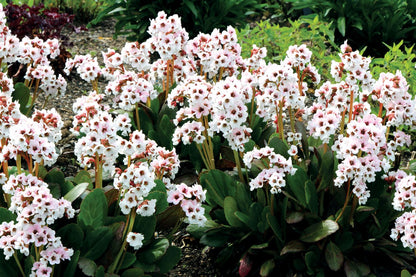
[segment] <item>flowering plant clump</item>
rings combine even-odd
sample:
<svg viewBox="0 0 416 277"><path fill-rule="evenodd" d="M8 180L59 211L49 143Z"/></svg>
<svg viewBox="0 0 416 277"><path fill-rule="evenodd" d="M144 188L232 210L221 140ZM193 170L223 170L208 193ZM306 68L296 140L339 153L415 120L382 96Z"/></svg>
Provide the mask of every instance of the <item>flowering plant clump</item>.
<svg viewBox="0 0 416 277"><path fill-rule="evenodd" d="M12 99L12 80L2 74L0 105L2 187L4 198L0 212L4 229L4 243L0 245L6 257L15 256L16 267L0 264L0 270L51 276L55 271L68 276L85 276L165 274L179 261L180 249L172 243L172 237L155 236L155 231L167 221L174 222L173 232L184 222L189 223L188 230L204 244L218 248L217 262L245 277L258 271L262 276L284 274L330 275L343 270L347 276L377 274L380 260L391 258L400 264L389 269L395 273L403 267L411 268L411 252L390 240L401 240L404 247L415 248L414 174L396 165L396 153L410 146L411 138L404 130L416 124L414 109L416 101L409 95L407 83L400 72L383 74L375 81L370 72L370 59L351 49L346 41L341 47L340 61L330 64L332 80L321 80L318 69L311 63L311 52L306 45L292 45L280 63L265 63L266 49L253 46L252 57L243 60L234 29L218 30L190 39L179 18L160 12L149 28L150 38L141 44L129 43L118 53L112 48L103 53L104 67L92 56L76 56L66 64L67 73L75 68L84 80L91 83L93 90L73 103L74 116L72 132L78 137L74 151L82 170L73 177L65 177L58 169L51 169L58 155L54 146L60 138L61 118L55 112L35 109L30 117L22 114L19 103ZM190 169L197 182L186 183L179 180L183 160L190 160L194 168ZM26 235L33 231L49 234L41 245L35 235ZM97 82L102 77L108 81L104 94L100 92ZM23 259L32 266L30 273L21 267ZM105 104L104 97L114 98L111 105ZM28 258L15 255L17 249Z"/></svg>

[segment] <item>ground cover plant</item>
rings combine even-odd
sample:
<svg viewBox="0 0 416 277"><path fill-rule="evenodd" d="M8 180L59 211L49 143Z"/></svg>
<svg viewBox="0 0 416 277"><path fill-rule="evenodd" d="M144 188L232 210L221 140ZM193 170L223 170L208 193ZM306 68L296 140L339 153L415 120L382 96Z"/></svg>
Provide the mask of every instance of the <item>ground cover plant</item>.
<svg viewBox="0 0 416 277"><path fill-rule="evenodd" d="M242 58L236 31L232 26L190 38L178 16L159 12L148 28L150 38L142 43L130 42L118 52L113 49L102 50L103 66L92 55L76 55L66 62L65 74L77 74L91 85L91 90L73 104L74 116L72 131L78 136L73 150L81 169L75 176L69 176L54 167L58 153L55 146L60 137L62 118L53 110L39 109L34 97L41 93L55 97L63 93L47 67L58 46L38 39L18 39L8 30L4 14L0 13L4 50L2 60L4 66L18 60L27 66L26 83L15 83L4 73L0 75L1 176L2 191L0 224L0 275L13 276L159 276L168 272L179 261L180 249L172 243L172 237L154 233L171 222L174 231L183 221L188 224L188 231L203 243L218 249L218 263L227 265L226 274L273 276L290 274L327 275L344 273L348 276L376 275L387 273L397 274L404 268L413 271L415 240L414 167L397 164L396 152L405 151L412 141L406 131L413 128L416 121L415 103L402 72L379 72L376 80L371 73L371 59L364 57L345 42L340 47L340 55L329 64L331 79L321 78L319 71L311 62L312 52L305 44L289 46L283 59L266 64L267 49L253 46L250 57ZM184 164L190 165L198 181L190 184L178 183L176 178ZM108 81L102 92L97 84L99 77ZM8 47L10 40L17 47ZM105 98L114 100L106 105Z"/></svg>

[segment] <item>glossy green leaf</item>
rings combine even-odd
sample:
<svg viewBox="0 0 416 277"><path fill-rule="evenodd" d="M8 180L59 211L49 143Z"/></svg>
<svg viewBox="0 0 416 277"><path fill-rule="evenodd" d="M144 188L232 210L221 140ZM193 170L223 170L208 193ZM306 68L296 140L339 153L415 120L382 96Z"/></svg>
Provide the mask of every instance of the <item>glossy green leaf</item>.
<svg viewBox="0 0 416 277"><path fill-rule="evenodd" d="M211 170L207 172L202 174L201 175L200 180L201 184L207 191L207 202L213 205L217 204L222 207L224 207L224 197L229 196L235 195L236 187L235 185L236 181L229 175L222 171L218 170Z"/></svg>
<svg viewBox="0 0 416 277"><path fill-rule="evenodd" d="M78 225L74 223L70 223L68 224L67 224L57 231L57 235L62 238L61 239L63 243L66 247L72 248L76 250L81 248L84 238L84 233L81 227Z"/></svg>
<svg viewBox="0 0 416 277"><path fill-rule="evenodd" d="M143 262L148 264L152 264L161 259L166 252L170 245L170 243L168 239L164 238L159 238L152 242L144 251L139 254L139 260Z"/></svg>
<svg viewBox="0 0 416 277"><path fill-rule="evenodd" d="M409 271L408 271L405 269L404 268L401 272L400 277L412 277L412 276Z"/></svg>
<svg viewBox="0 0 416 277"><path fill-rule="evenodd" d="M304 169L301 168L297 166L295 166L297 169L295 174L293 175L287 175L287 181L288 187L293 194L293 195L303 207L307 207L307 202L305 194L305 184L309 179L307 174Z"/></svg>
<svg viewBox="0 0 416 277"><path fill-rule="evenodd" d="M319 259L319 255L316 252L312 251L310 251L305 254L305 262L307 269L307 273L310 275L316 275L315 269L316 271Z"/></svg>
<svg viewBox="0 0 416 277"><path fill-rule="evenodd" d="M331 241L330 240L326 247L325 252L325 258L328 265L330 269L334 271L338 271L341 267L344 261L344 257L341 251L337 245Z"/></svg>
<svg viewBox="0 0 416 277"><path fill-rule="evenodd" d="M339 32L340 32L343 37L345 37L346 26L345 21L346 20L345 17L339 17L337 20L337 28Z"/></svg>
<svg viewBox="0 0 416 277"><path fill-rule="evenodd" d="M315 242L320 240L336 232L339 228L339 227L338 223L333 220L328 219L323 221L322 221L312 225L306 228L302 233L300 237L300 240L306 242Z"/></svg>
<svg viewBox="0 0 416 277"><path fill-rule="evenodd" d="M241 222L235 214L236 211L238 211L238 208L236 200L231 196L227 196L224 200L224 211L226 219L229 224L234 227L240 227L244 226L243 222Z"/></svg>
<svg viewBox="0 0 416 277"><path fill-rule="evenodd" d="M304 218L304 213L295 211L289 213L286 218L286 222L289 224L295 224L301 222Z"/></svg>
<svg viewBox="0 0 416 277"><path fill-rule="evenodd" d="M108 208L107 205L107 201L103 190L99 189L95 189L88 194L82 202L80 207L80 211L78 217L78 222L83 229L85 229L88 227L95 228L99 227L103 225L105 216L107 216L107 212Z"/></svg>
<svg viewBox="0 0 416 277"><path fill-rule="evenodd" d="M113 230L109 227L105 226L102 226L90 231L86 234L85 241L82 246L81 252L83 257L88 258L92 260L96 260L98 258L106 251L110 243L114 239L114 234Z"/></svg>
<svg viewBox="0 0 416 277"><path fill-rule="evenodd" d="M285 158L289 158L290 156L288 153L289 148L286 142L282 140L278 137L278 134L273 134L275 135L272 135L268 143L269 147L273 148L275 153L279 154L285 157Z"/></svg>
<svg viewBox="0 0 416 277"><path fill-rule="evenodd" d="M82 194L87 188L89 184L87 183L80 183L72 189L66 195L65 193L64 199L65 199L70 202L72 202L80 196L82 195Z"/></svg>
<svg viewBox="0 0 416 277"><path fill-rule="evenodd" d="M105 269L103 265L100 265L97 269L95 273L94 277L105 277Z"/></svg>
<svg viewBox="0 0 416 277"><path fill-rule="evenodd" d="M148 199L156 199L156 215L161 213L166 210L166 209L168 206L167 197L166 193L165 193L158 191L153 191L149 193L149 195L145 198Z"/></svg>
<svg viewBox="0 0 416 277"><path fill-rule="evenodd" d="M167 250L165 254L157 263L161 273L168 273L171 269L177 265L180 260L181 256L181 250L179 247L175 246L170 246Z"/></svg>
<svg viewBox="0 0 416 277"><path fill-rule="evenodd" d="M143 217L141 216L136 216L135 223L134 221L133 231L136 232L140 233L144 236L144 240L143 243L146 243L145 244L153 238L155 232L156 224L156 216Z"/></svg>
<svg viewBox="0 0 416 277"><path fill-rule="evenodd" d="M20 106L20 112L23 114L27 114L29 109L29 106L30 92L29 88L22 83L19 82L14 85L14 90L12 94L12 100L19 102Z"/></svg>
<svg viewBox="0 0 416 277"><path fill-rule="evenodd" d="M85 182L89 184L89 189L92 189L92 180L89 172L84 170L82 170L78 172L74 179L74 182L77 184L85 183Z"/></svg>

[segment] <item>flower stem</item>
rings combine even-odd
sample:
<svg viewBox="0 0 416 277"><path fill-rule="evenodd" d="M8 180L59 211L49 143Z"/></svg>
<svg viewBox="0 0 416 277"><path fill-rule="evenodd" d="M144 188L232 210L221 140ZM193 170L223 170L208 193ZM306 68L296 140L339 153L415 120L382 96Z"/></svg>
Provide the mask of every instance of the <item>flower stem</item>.
<svg viewBox="0 0 416 277"><path fill-rule="evenodd" d="M239 177L241 181L241 182L245 183L244 177L242 173L240 160L239 153L238 151L234 150L233 151L234 157L237 167Z"/></svg>
<svg viewBox="0 0 416 277"><path fill-rule="evenodd" d="M17 169L17 173L20 174L22 173L21 162L21 156L22 155L18 154L16 156L16 163Z"/></svg>
<svg viewBox="0 0 416 277"><path fill-rule="evenodd" d="M341 217L343 214L349 201L350 195L350 184L351 180L349 179L348 178L348 183L347 192L344 204L342 209L340 213L336 219L335 221L338 222Z"/></svg>
<svg viewBox="0 0 416 277"><path fill-rule="evenodd" d="M21 274L25 277L25 274L23 269L21 265L19 260L18 260L16 252L14 252L13 255L14 258Z"/></svg>
<svg viewBox="0 0 416 277"><path fill-rule="evenodd" d="M123 233L123 242L121 247L115 259L108 269L108 273L114 273L117 268L118 268L118 264L122 262L120 259L125 251L126 250L127 242L127 235L132 231L134 224L136 213L134 209L133 208L128 216L124 232Z"/></svg>

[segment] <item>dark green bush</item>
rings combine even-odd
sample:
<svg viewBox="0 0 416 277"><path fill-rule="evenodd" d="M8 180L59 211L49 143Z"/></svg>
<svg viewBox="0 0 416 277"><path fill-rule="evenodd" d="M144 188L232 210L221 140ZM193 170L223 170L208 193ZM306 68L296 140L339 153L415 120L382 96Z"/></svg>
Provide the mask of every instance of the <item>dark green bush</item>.
<svg viewBox="0 0 416 277"><path fill-rule="evenodd" d="M192 37L196 36L200 32L207 33L211 32L214 28L224 28L230 25L236 27L245 25L247 15L252 14L266 6L268 4L260 4L255 0L201 0L185 0L180 2L172 0L117 0L99 13L97 17L90 24L96 24L108 17L116 18L117 22L115 27L116 35L127 35L129 40L134 41L144 41L148 36L146 31L150 23L150 19L156 17L159 11L164 10L168 15L177 14L181 17L182 24Z"/></svg>
<svg viewBox="0 0 416 277"><path fill-rule="evenodd" d="M354 48L362 49L367 45L367 54L374 56L380 56L389 50L383 43L392 44L405 40L406 45L412 45L416 40L416 0L308 0L286 0L292 4L292 9L293 15L299 14L299 11L306 13L312 12L308 16L313 16L318 15L321 20L333 23L334 28L336 28L336 42L340 44L343 40L348 39L348 43Z"/></svg>

